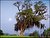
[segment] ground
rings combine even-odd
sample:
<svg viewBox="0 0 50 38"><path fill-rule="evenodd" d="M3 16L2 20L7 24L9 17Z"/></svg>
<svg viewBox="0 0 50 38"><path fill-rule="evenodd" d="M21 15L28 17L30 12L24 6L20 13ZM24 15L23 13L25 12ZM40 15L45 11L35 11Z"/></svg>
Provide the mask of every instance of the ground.
<svg viewBox="0 0 50 38"><path fill-rule="evenodd" d="M11 37L18 38L37 38L37 35L36 37L32 36L10 36L2 35L4 36L0 36L2 38L13 38Z"/></svg>

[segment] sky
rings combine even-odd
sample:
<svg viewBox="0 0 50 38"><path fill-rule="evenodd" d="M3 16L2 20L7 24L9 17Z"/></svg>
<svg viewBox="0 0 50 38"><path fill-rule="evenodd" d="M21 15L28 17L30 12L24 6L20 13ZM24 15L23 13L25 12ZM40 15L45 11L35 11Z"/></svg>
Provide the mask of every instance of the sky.
<svg viewBox="0 0 50 38"><path fill-rule="evenodd" d="M12 4L16 2L16 1L20 1L22 0L10 1L5 1L7 0L3 1L3 0L1 2L1 29L2 29L4 33L13 34L17 34L19 33L15 31L14 28L15 25L14 24L16 23L16 19L15 16L17 12L18 14L18 10L17 7ZM31 33L36 30L40 33L44 32L43 31L43 29L38 29L38 28L34 26L35 27L25 30L24 34L28 34ZM49 28L49 17L48 20L42 20L41 23L44 23L46 27L45 29ZM45 14L49 14L49 1L46 0L46 1L43 0L43 1L47 7L47 13ZM33 3L35 2L33 1L32 1ZM31 29L32 29L32 30L31 31Z"/></svg>

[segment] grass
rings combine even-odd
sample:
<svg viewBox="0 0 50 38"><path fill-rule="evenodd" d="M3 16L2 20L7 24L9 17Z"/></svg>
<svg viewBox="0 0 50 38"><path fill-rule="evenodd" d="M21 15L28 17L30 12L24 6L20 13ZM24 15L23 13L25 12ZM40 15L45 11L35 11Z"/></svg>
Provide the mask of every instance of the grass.
<svg viewBox="0 0 50 38"><path fill-rule="evenodd" d="M33 36L10 36L2 35L4 36L0 36L0 38L13 38L11 37L18 38L39 38L36 36L37 37Z"/></svg>
<svg viewBox="0 0 50 38"><path fill-rule="evenodd" d="M0 38L39 38L38 36L16 36L16 35L10 36L10 35L1 35ZM50 38L50 36L47 37L42 37L42 38ZM41 37L40 38L41 38Z"/></svg>

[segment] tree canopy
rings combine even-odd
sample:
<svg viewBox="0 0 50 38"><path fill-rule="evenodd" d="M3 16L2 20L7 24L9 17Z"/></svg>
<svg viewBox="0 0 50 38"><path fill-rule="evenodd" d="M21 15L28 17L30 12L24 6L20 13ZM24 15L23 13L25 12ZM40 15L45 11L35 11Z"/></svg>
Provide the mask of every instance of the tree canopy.
<svg viewBox="0 0 50 38"><path fill-rule="evenodd" d="M34 25L37 26L38 28L44 28L44 24L41 23L39 21L43 20L43 19L45 19L44 15L48 11L46 10L46 5L41 1L36 2L36 4L34 6L35 11L33 11L33 9L31 7L34 4L30 3L31 0L26 1L26 0L24 2L22 5L20 4L20 2L17 2L13 4L18 8L19 12L17 13L17 15L16 15L16 21L18 22L15 24L15 29L17 32L18 30L22 30L24 32L25 29L33 27ZM21 9L20 9L20 5L21 5ZM21 11L21 10L23 10Z"/></svg>

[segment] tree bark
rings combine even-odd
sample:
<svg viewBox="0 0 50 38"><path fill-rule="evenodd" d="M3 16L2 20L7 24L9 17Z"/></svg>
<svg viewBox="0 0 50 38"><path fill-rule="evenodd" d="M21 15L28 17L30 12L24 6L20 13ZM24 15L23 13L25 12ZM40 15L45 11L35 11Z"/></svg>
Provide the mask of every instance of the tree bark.
<svg viewBox="0 0 50 38"><path fill-rule="evenodd" d="M20 36L24 36L23 32L24 34L24 32L22 28L21 29L19 37Z"/></svg>

